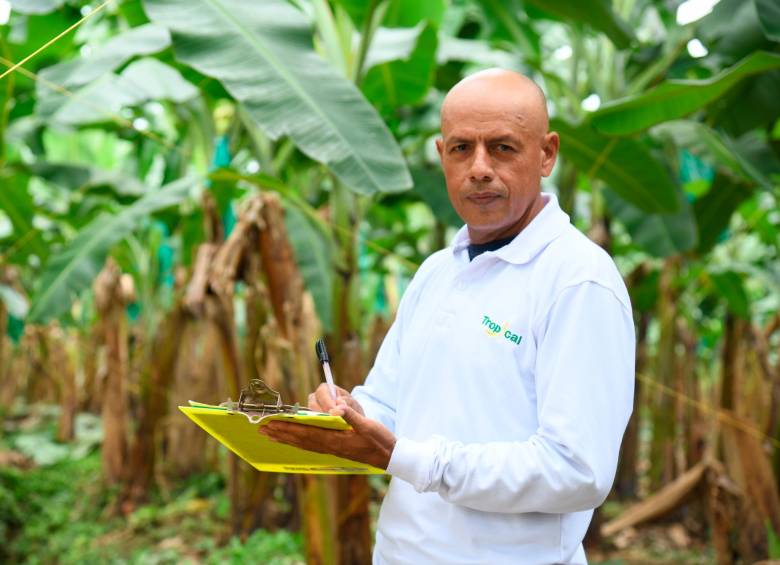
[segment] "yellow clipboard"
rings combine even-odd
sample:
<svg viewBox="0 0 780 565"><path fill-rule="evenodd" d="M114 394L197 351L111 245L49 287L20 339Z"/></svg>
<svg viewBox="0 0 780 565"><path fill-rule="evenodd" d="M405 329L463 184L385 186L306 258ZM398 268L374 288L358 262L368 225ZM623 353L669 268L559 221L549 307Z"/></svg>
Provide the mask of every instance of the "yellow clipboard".
<svg viewBox="0 0 780 565"><path fill-rule="evenodd" d="M372 466L331 455L312 452L270 440L267 436L258 432L259 427L273 420L281 420L336 430L350 430L349 424L340 417L301 409L296 414L280 413L267 415L261 418L259 422L252 422L246 414L229 410L225 407L206 404L189 401L190 406L179 406L180 410L195 423L225 446L258 470L269 472L307 474L384 474L385 471Z"/></svg>

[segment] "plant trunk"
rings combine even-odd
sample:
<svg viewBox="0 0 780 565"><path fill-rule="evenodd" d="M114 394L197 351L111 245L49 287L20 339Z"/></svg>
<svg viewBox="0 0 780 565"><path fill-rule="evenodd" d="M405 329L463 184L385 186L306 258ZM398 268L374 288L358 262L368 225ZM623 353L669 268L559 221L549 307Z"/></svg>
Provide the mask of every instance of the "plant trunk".
<svg viewBox="0 0 780 565"><path fill-rule="evenodd" d="M677 271L677 260L671 259L664 264L659 283L659 298L657 318L660 326L660 332L654 376L659 383L669 388L673 388L676 371L676 339L677 293L673 286L674 277ZM659 389L654 399L651 399L652 415L652 442L650 448L650 490L654 492L664 485L672 481L674 476L675 405L673 399L664 391Z"/></svg>
<svg viewBox="0 0 780 565"><path fill-rule="evenodd" d="M100 321L106 353L107 375L103 397L102 416L104 436L102 450L102 456L104 477L109 484L118 483L123 479L127 460L127 430L126 426L127 410L126 387L128 354L126 337L127 333L120 270L110 258L95 281L95 300L100 317Z"/></svg>
<svg viewBox="0 0 780 565"><path fill-rule="evenodd" d="M168 403L168 413L175 415L167 420L165 435L166 439L166 474L175 477L182 477L216 468L217 452L217 444L209 440L209 436L178 412L177 406L184 404L189 400L198 400L211 403L217 403L217 399L222 399L226 394L220 387L216 376L223 374L218 357L217 341L214 336L212 325L202 320L188 320L182 332L174 381Z"/></svg>
<svg viewBox="0 0 780 565"><path fill-rule="evenodd" d="M80 363L83 370L84 381L83 382L83 391L80 400L80 406L82 410L94 413L98 413L102 404L102 390L101 381L99 377L100 335L100 324L81 334L78 339L79 343Z"/></svg>
<svg viewBox="0 0 780 565"><path fill-rule="evenodd" d="M730 313L725 318L722 357L722 368L720 398L720 407L725 410L734 411L737 405L737 398L742 377L742 373L744 350L743 352L744 321Z"/></svg>
<svg viewBox="0 0 780 565"><path fill-rule="evenodd" d="M6 335L6 331L8 320L7 313L4 303L0 300L0 438L3 434L2 415L12 404L16 393L16 384L17 377L12 375L10 369L11 357L8 353L9 349L7 343L8 339Z"/></svg>
<svg viewBox="0 0 780 565"><path fill-rule="evenodd" d="M68 334L55 326L51 333L51 345L52 349L50 357L52 373L58 376L59 380L60 406L60 413L57 436L59 442L68 442L74 440L74 422L78 405L75 378L75 372L74 365L68 351Z"/></svg>
<svg viewBox="0 0 780 565"><path fill-rule="evenodd" d="M128 513L148 498L155 472L157 448L160 437L160 424L167 414L169 389L175 373L181 340L185 324L185 315L181 306L177 305L163 321L154 341L150 358L143 376L139 422L130 459L128 478L123 498L123 512Z"/></svg>

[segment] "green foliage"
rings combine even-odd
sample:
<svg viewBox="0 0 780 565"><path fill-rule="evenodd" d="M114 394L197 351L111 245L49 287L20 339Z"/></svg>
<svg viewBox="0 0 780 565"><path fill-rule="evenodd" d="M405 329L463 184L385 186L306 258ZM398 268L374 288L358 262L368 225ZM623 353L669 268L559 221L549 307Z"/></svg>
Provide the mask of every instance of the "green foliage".
<svg viewBox="0 0 780 565"><path fill-rule="evenodd" d="M294 250L296 260L306 287L310 290L315 303L318 316L324 329L328 332L332 327L332 310L333 291L330 270L333 259L333 243L320 225L299 208L294 205L285 204L285 221L290 242Z"/></svg>
<svg viewBox="0 0 780 565"><path fill-rule="evenodd" d="M682 193L678 191L678 212L667 214L648 214L624 200L612 191L605 191L605 197L610 213L622 222L632 235L632 242L654 257L667 257L688 251L695 247L697 239L696 227L691 208Z"/></svg>
<svg viewBox="0 0 780 565"><path fill-rule="evenodd" d="M34 297L29 319L33 323L45 321L58 316L68 309L74 297L87 288L100 270L112 246L131 232L149 215L165 208L178 204L190 194L193 184L193 179L185 178L144 196L131 205L120 209L114 214L103 214L81 231L78 236L55 254L48 263L41 277Z"/></svg>
<svg viewBox="0 0 780 565"><path fill-rule="evenodd" d="M559 133L561 140L561 151L564 157L568 158L585 174L601 179L617 194L629 202L648 212L674 212L679 208L679 204L674 183L662 164L656 160L642 143L631 139L606 137L600 134L586 124L575 126L560 119L552 119L551 128Z"/></svg>
<svg viewBox="0 0 780 565"><path fill-rule="evenodd" d="M334 181L324 167L355 192L375 199L354 201L354 210L371 210L360 263L385 274L399 268L407 275L425 254L446 241L461 222L450 206L431 146L443 91L474 68L496 65L519 69L545 83L555 129L562 135L561 163L551 183L562 187L571 177L575 194L594 190L606 198L606 211L630 240L616 252L664 257L695 252L703 256L734 235L728 226L757 227L767 245L777 245L771 205L756 195L776 192L780 162L768 131L780 116L775 102L780 64L774 37L778 17L772 3L723 0L705 20L683 29L675 24L673 10L655 2L613 9L607 0L580 2L413 1L355 2L351 0L272 1L250 8L236 0L199 1L194 7L183 0L131 0L96 16L74 36L47 49L38 85L15 72L11 90L5 182L0 228L13 232L0 242L3 258L29 271L43 263L44 279L35 285L31 320L42 321L66 312L71 299L87 288L114 243L133 234L143 222L120 223L118 240L109 219L163 182L208 171L216 141L228 145L229 179L210 178L222 213L251 190L275 190L285 198L289 228L299 265L325 327L331 327L334 276L347 241L325 222ZM28 30L47 30L80 17L70 4L48 0L13 9L10 29L1 33L17 61L33 47ZM190 265L194 247L204 239L202 211L192 205L165 213L175 260ZM678 178L674 155L692 155L716 174L697 179ZM143 235L114 253L146 289L134 264L147 240ZM692 59L680 49L696 34L712 53L703 59ZM596 92L603 104L591 115L581 108L582 98ZM414 171L414 189L401 198L376 195L405 189L412 183L408 163ZM735 224L749 208L757 219ZM391 248L397 259L378 251L377 244ZM558 60L558 51L570 47L569 60ZM430 210L438 223L418 210L419 205ZM95 248L97 232L110 235ZM380 208L405 207L397 213Z"/></svg>
<svg viewBox="0 0 780 565"><path fill-rule="evenodd" d="M780 5L776 2L772 0L755 0L756 7L762 28L767 38L773 41L780 42Z"/></svg>
<svg viewBox="0 0 780 565"><path fill-rule="evenodd" d="M724 298L729 310L735 314L745 319L750 319L750 301L747 295L741 276L737 273L733 271L727 271L710 274L710 278L717 293Z"/></svg>
<svg viewBox="0 0 780 565"><path fill-rule="evenodd" d="M35 210L34 204L27 190L29 179L26 175L6 169L0 169L0 182L3 188L0 192L0 210L9 217L14 236L13 251L7 258L10 262L18 262L31 253L35 254L40 258L46 257L47 251L39 233L33 228L32 221Z"/></svg>
<svg viewBox="0 0 780 565"><path fill-rule="evenodd" d="M65 123L84 123L88 118L77 119L68 117L68 113L87 116L104 114L106 110L116 112L125 104L138 98L131 92L123 92L129 84L115 84L113 71L135 56L156 53L170 45L170 37L167 30L163 27L147 24L130 30L113 38L88 58L75 58L46 68L41 74L41 78L37 83L37 113L44 118L56 118ZM62 92L63 88L72 93L77 93L76 100ZM51 87L56 84L59 88Z"/></svg>
<svg viewBox="0 0 780 565"><path fill-rule="evenodd" d="M31 172L36 176L74 191L85 191L103 188L109 188L118 196L142 196L148 189L135 178L93 167L66 162L53 162L39 161L30 166Z"/></svg>
<svg viewBox="0 0 780 565"><path fill-rule="evenodd" d="M627 48L636 39L629 25L613 11L609 0L584 0L576 2L565 0L531 0L529 2L544 12L547 12L562 19L585 24L596 30L603 32L618 48Z"/></svg>
<svg viewBox="0 0 780 565"><path fill-rule="evenodd" d="M68 454L29 470L0 467L0 561L11 563L58 563L64 565L87 563L118 564L180 563L192 559L208 563L264 563L291 564L304 562L300 534L283 531L273 533L257 530L243 543L237 539L227 539L226 514L227 493L224 478L216 473L195 474L178 483L175 490L165 494L153 492L150 502L131 513L127 519L116 515L115 507L117 492L95 479L101 475L101 455L96 449L101 440L98 417L88 414L78 414L76 421L76 441L72 446L54 442L56 410L37 408L26 416L37 421L37 425L26 431L15 430L3 439L9 446L19 449L24 445L35 451L47 451L57 446Z"/></svg>
<svg viewBox="0 0 780 565"><path fill-rule="evenodd" d="M462 221L455 211L447 195L446 190L441 189L444 185L444 176L441 170L437 167L413 167L412 172L414 183L414 193L418 195L430 208L438 220L447 225L455 227L461 227Z"/></svg>
<svg viewBox="0 0 780 565"><path fill-rule="evenodd" d="M771 523L767 520L766 529L767 527L768 549L768 559L780 559L780 537L774 530Z"/></svg>
<svg viewBox="0 0 780 565"><path fill-rule="evenodd" d="M634 133L662 122L681 118L708 105L720 97L741 80L751 75L780 68L780 55L766 52L758 52L747 56L744 60L708 79L698 81L686 80L673 80L667 81L645 93L603 105L592 117L593 126L602 133L613 135L624 135Z"/></svg>
<svg viewBox="0 0 780 565"><path fill-rule="evenodd" d="M272 534L259 529L250 535L243 544L236 538L232 538L226 546L208 552L206 562L212 565L219 565L225 563L240 564L249 562L266 563L270 565L290 565L303 563L304 559L301 547L301 535L282 530ZM199 546L205 550L211 545L207 542Z"/></svg>
<svg viewBox="0 0 780 565"><path fill-rule="evenodd" d="M117 494L94 481L100 473L100 455L96 453L83 459L63 461L54 465L23 472L11 469L0 469L0 558L6 562L78 564L86 562L112 564L178 563L195 558L208 563L276 563L280 565L304 562L300 534L282 531L271 533L258 529L243 543L234 537L221 547L216 540L225 534L224 520L217 517L214 511L225 496L223 482L205 479L218 477L214 475L193 478L179 486L167 503L158 499L132 513L127 521L118 517L106 518Z"/></svg>
<svg viewBox="0 0 780 565"><path fill-rule="evenodd" d="M693 206L698 235L698 251L702 254L709 252L724 235L730 220L734 212L741 203L751 196L751 192L749 188L733 181L724 175L717 175L709 191L701 198L697 199Z"/></svg>
<svg viewBox="0 0 780 565"><path fill-rule="evenodd" d="M250 5L234 0L199 2L196 8L187 0L146 0L145 7L152 20L169 28L174 36L174 50L178 59L206 75L218 78L229 92L242 103L256 124L273 140L287 134L303 153L327 165L351 189L362 194L403 190L411 187L411 179L397 145L379 116L353 85L321 60L312 49L308 23L302 14L281 0L274 0ZM180 17L183 11L191 15L187 18Z"/></svg>
<svg viewBox="0 0 780 565"><path fill-rule="evenodd" d="M366 74L361 87L368 100L378 107L384 115L392 115L398 107L417 104L424 98L433 82L436 66L435 56L437 44L437 33L434 27L427 24L419 35L415 49L403 60L393 60L375 66Z"/></svg>

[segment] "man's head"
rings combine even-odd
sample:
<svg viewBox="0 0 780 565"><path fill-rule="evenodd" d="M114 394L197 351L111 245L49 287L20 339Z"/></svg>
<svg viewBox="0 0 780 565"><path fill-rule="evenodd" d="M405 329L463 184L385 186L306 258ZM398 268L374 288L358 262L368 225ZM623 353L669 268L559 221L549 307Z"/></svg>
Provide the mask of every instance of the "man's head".
<svg viewBox="0 0 780 565"><path fill-rule="evenodd" d="M524 228L543 206L540 194L541 177L551 174L558 152L559 140L557 133L548 132L548 119L544 94L533 81L517 73L496 68L471 75L454 86L446 96L441 111L441 137L436 143L444 170L449 197L456 211L468 226L471 242L479 243L514 235Z"/></svg>

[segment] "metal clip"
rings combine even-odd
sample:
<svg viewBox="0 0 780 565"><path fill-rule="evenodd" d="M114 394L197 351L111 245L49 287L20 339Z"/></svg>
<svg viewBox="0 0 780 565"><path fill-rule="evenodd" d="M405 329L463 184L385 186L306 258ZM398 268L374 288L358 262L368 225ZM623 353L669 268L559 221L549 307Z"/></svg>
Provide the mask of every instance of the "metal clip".
<svg viewBox="0 0 780 565"><path fill-rule="evenodd" d="M225 407L229 412L244 414L252 424L259 423L264 416L275 414L297 414L300 408L299 404L291 405L282 404L281 394L268 387L261 379L254 379L249 382L249 386L241 390L238 402L228 400L219 405Z"/></svg>

